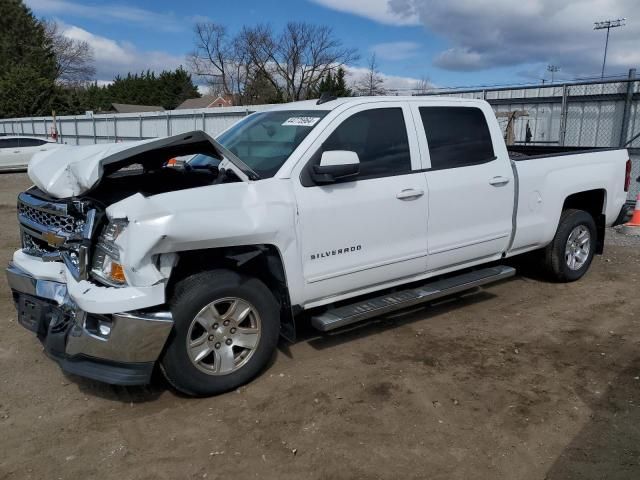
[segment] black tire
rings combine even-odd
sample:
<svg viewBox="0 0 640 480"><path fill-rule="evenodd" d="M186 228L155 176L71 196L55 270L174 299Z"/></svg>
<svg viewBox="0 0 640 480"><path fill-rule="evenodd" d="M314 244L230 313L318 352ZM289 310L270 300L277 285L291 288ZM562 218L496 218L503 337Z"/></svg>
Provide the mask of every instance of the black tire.
<svg viewBox="0 0 640 480"><path fill-rule="evenodd" d="M258 279L246 276L233 271L220 269L195 274L177 283L171 303L171 310L174 321L174 328L160 362L160 367L167 381L179 391L192 396L209 396L229 391L249 382L265 368L273 356L278 341L280 326L280 308L271 291ZM191 360L187 348L187 337L191 324L198 313L210 303L229 297L235 297L249 302L257 311L260 318L260 336L256 347L247 362L230 373L214 375L202 372Z"/></svg>
<svg viewBox="0 0 640 480"><path fill-rule="evenodd" d="M552 241L543 251L543 264L546 274L553 280L560 282L570 282L578 280L583 277L590 267L595 251L597 240L597 231L595 222L592 216L586 211L574 209L567 209L562 212L556 233ZM566 259L565 253L569 236L573 230L580 226L584 226L589 232L590 236L590 246L587 258L583 265L579 268L575 269L570 268Z"/></svg>

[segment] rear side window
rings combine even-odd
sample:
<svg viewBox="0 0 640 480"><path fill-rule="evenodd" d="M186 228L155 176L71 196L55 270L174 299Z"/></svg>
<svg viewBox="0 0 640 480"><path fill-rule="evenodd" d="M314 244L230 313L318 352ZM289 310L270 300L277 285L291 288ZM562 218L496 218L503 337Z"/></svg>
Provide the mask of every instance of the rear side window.
<svg viewBox="0 0 640 480"><path fill-rule="evenodd" d="M484 163L495 159L492 140L484 114L480 109L471 107L420 107L419 109L429 148L432 169L445 169Z"/></svg>
<svg viewBox="0 0 640 480"><path fill-rule="evenodd" d="M349 181L411 173L411 161L407 131L402 109L393 107L367 110L356 113L341 123L326 140L320 150L314 156L308 167L319 164L322 152L334 150L345 150L357 152L360 162L360 174ZM302 182L307 186L307 182Z"/></svg>

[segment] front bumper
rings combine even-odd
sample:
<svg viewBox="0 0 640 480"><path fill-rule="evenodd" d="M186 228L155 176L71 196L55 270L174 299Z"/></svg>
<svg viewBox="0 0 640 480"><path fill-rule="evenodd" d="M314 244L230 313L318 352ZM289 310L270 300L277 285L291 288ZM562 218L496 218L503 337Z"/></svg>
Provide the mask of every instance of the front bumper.
<svg viewBox="0 0 640 480"><path fill-rule="evenodd" d="M69 294L66 283L37 277L22 269L12 261L5 272L17 306L20 323L37 333L48 355L59 363L64 371L112 384L127 385L148 384L155 363L165 344L173 325L171 314L165 311L136 311L106 314L89 313L79 308Z"/></svg>

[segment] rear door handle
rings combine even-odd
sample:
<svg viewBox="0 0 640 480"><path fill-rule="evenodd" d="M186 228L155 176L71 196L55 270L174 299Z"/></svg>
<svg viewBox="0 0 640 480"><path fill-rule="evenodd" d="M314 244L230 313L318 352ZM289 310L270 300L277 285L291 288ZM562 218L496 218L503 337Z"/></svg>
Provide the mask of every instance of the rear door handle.
<svg viewBox="0 0 640 480"><path fill-rule="evenodd" d="M496 176L489 180L489 184L493 186L500 186L508 184L510 180L509 178L501 176Z"/></svg>
<svg viewBox="0 0 640 480"><path fill-rule="evenodd" d="M419 189L404 189L396 195L397 198L403 200L410 200L418 198L424 195L424 191Z"/></svg>

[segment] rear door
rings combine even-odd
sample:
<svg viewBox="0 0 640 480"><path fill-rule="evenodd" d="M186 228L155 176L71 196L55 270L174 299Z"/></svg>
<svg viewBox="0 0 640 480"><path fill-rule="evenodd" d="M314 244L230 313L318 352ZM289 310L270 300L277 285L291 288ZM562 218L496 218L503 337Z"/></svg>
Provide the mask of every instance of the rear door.
<svg viewBox="0 0 640 480"><path fill-rule="evenodd" d="M425 176L420 170L420 156L413 122L408 104L401 102L376 102L374 107L368 104L352 107L341 114L324 130L311 148L294 185L298 209L298 236L300 243L307 306L336 295L350 296L348 293L426 272L427 193ZM315 185L308 173L313 165L319 163L322 152L337 150L357 152L360 162L360 174L329 185Z"/></svg>
<svg viewBox="0 0 640 480"><path fill-rule="evenodd" d="M501 133L497 124L489 126L485 116L492 111L486 112L477 105L441 106L413 104L414 117L419 125L418 132L420 140L424 145L425 174L429 193L428 245L429 259L428 270L432 271L470 262L488 260L499 255L508 248L511 233L514 196L514 177L506 150L494 151L492 137L500 139Z"/></svg>

